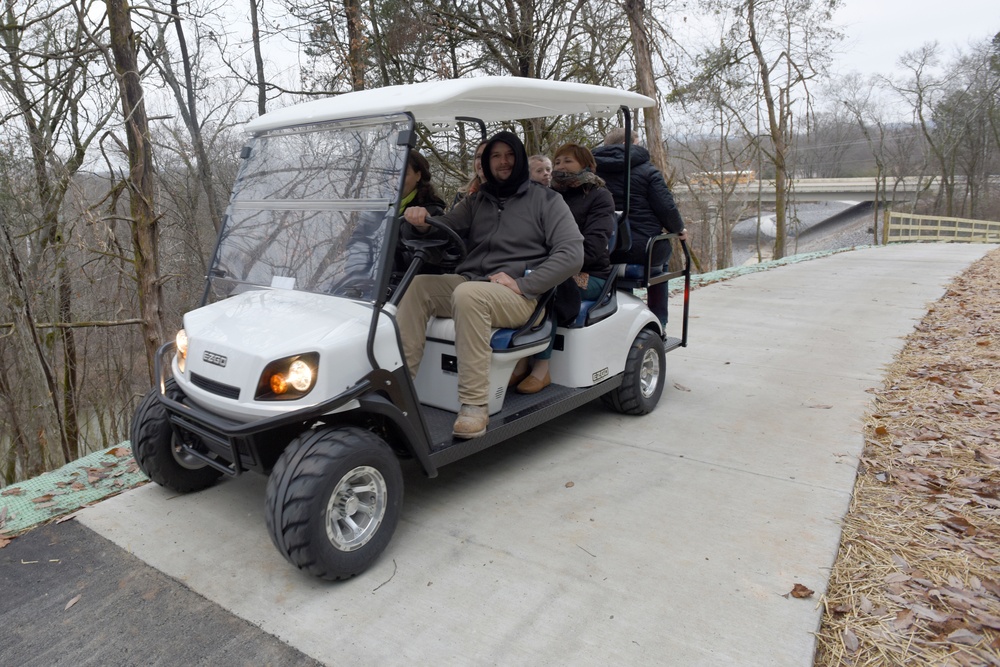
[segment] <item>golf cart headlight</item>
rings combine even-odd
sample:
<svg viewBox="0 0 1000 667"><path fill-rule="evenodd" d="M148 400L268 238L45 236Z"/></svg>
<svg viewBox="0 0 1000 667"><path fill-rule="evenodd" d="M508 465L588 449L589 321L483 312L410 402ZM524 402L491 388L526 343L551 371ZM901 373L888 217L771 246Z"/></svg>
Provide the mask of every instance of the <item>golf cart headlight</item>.
<svg viewBox="0 0 1000 667"><path fill-rule="evenodd" d="M313 380L313 371L307 364L300 359L290 363L288 375L286 381L295 389L301 392L305 392L312 386Z"/></svg>
<svg viewBox="0 0 1000 667"><path fill-rule="evenodd" d="M294 400L302 397L309 393L315 384L319 360L319 354L314 352L280 359L269 363L261 375L255 396L255 400Z"/></svg>
<svg viewBox="0 0 1000 667"><path fill-rule="evenodd" d="M178 365L181 372L184 372L186 364L186 358L188 350L188 338L184 329L180 329L177 333L175 337Z"/></svg>

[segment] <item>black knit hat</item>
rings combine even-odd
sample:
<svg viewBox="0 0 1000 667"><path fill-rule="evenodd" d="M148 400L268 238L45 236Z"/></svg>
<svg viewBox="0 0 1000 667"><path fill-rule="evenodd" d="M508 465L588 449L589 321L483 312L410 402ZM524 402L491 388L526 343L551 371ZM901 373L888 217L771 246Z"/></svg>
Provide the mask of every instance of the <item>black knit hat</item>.
<svg viewBox="0 0 1000 667"><path fill-rule="evenodd" d="M490 138L483 152L481 160L486 181L480 188L486 192L500 198L505 198L514 194L523 183L529 179L528 157L524 145L516 135L508 131L501 131ZM497 180L490 169L490 156L493 145L497 142L505 143L513 149L515 160L511 175L507 180L502 182Z"/></svg>

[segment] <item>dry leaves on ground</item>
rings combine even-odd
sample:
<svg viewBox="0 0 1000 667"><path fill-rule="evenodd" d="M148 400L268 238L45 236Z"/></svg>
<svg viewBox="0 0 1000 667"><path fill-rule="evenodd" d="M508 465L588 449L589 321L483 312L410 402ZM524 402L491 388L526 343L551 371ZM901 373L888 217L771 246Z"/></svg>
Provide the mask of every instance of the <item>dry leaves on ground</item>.
<svg viewBox="0 0 1000 667"><path fill-rule="evenodd" d="M844 523L840 549L823 602L825 611L819 636L815 665L1000 665L1000 251L993 251L958 277L907 340L903 350L888 371L883 389L876 391L873 411L866 420L864 449L850 509Z"/></svg>

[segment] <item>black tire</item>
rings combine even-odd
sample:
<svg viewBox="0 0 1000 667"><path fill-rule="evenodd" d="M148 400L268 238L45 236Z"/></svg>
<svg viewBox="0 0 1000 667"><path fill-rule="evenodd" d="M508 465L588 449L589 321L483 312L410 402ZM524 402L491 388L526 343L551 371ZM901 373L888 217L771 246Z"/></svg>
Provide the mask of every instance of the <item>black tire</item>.
<svg viewBox="0 0 1000 667"><path fill-rule="evenodd" d="M663 390L665 365L665 356L663 340L654 332L644 328L634 341L629 351L624 370L622 384L614 390L602 396L602 400L616 411L624 414L639 415L648 414L657 406Z"/></svg>
<svg viewBox="0 0 1000 667"><path fill-rule="evenodd" d="M130 432L133 456L139 467L150 479L160 485L181 493L187 493L201 490L213 485L223 473L194 458L187 456L180 450L166 410L160 402L157 388L152 388L142 400L133 415ZM165 381L165 391L167 396L175 399L183 395L172 378Z"/></svg>
<svg viewBox="0 0 1000 667"><path fill-rule="evenodd" d="M292 564L314 576L327 580L339 580L353 577L368 568L387 546L397 525L403 496L403 481L399 461L385 441L369 431L355 426L312 430L298 436L283 451L269 477L267 484L265 514L268 530L276 547Z"/></svg>

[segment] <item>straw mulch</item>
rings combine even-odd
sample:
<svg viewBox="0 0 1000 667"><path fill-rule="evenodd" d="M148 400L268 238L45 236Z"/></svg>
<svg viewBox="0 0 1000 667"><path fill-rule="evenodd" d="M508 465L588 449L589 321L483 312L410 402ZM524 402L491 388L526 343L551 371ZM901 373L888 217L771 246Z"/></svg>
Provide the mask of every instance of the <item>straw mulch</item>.
<svg viewBox="0 0 1000 667"><path fill-rule="evenodd" d="M883 388L878 390L864 429L865 444L850 509L844 523L840 549L823 602L824 613L817 645L816 665L1000 665L1000 251L995 249L953 282L912 334L889 371Z"/></svg>

